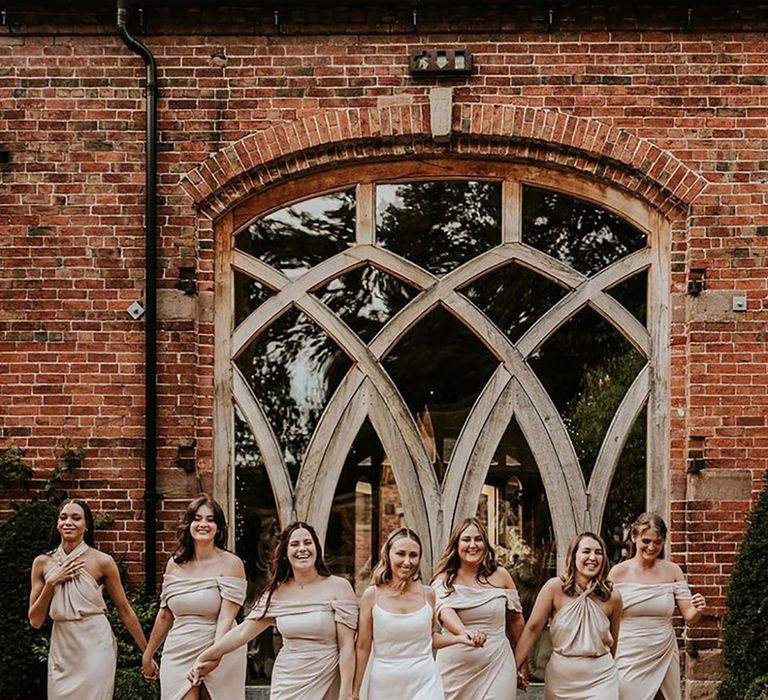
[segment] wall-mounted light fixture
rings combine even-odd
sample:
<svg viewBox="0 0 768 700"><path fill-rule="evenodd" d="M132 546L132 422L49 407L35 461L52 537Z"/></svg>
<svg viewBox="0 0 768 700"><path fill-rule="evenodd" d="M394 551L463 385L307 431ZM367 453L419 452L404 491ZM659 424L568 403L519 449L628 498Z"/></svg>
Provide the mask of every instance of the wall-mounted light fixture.
<svg viewBox="0 0 768 700"><path fill-rule="evenodd" d="M468 75L472 73L474 68L472 53L465 48L450 48L422 47L412 54L410 60L410 72L412 76L445 76Z"/></svg>
<svg viewBox="0 0 768 700"><path fill-rule="evenodd" d="M687 293L692 296L698 296L706 287L706 268L691 268L688 274Z"/></svg>
<svg viewBox="0 0 768 700"><path fill-rule="evenodd" d="M195 267L180 267L178 270L178 279L175 287L188 295L195 295L197 292L197 287L195 277Z"/></svg>

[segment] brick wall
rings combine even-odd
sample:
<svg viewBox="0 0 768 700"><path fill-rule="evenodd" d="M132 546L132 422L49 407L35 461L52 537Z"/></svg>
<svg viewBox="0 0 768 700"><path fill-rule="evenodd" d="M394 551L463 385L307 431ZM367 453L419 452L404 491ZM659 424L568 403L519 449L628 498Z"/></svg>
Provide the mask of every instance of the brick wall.
<svg viewBox="0 0 768 700"><path fill-rule="evenodd" d="M622 18L601 3L557 7L550 24L546 5L463 7L422 3L414 16L411 4L366 4L365 9L334 6L314 11L278 6L278 14L222 4L189 3L169 10L147 8L145 42L156 55L159 73L160 270L159 403L162 561L167 555L179 515L191 492L212 486L213 228L204 206L200 212L179 181L211 155L257 132L333 110L424 109L433 80L413 80L408 73L408 53L421 44L467 45L476 58L477 74L452 81L457 114L479 105L537 109L587 119L657 146L659 155L676 159L705 183L673 233L672 279L671 456L671 544L674 555L686 564L692 585L709 597L711 616L689 632L688 646L704 660L717 645L727 583L749 505L759 489L768 454L766 416L768 233L768 75L768 14L755 3L698 3L690 18L684 3L644 4ZM0 167L0 363L2 444L22 447L40 479L54 466L56 447L67 439L87 450L76 490L115 518L101 536L127 560L133 578L141 577L143 550L143 334L124 310L143 290L143 65L115 36L111 11L96 4L71 2L66 13L35 2L10 4L6 23L0 29L0 148L11 155ZM178 446L195 441L198 474L186 476L175 464ZM707 268L707 290L697 298L684 294L690 267ZM174 288L180 267L195 267L198 295L193 298ZM685 475L692 446L703 451L706 467L699 475ZM713 670L703 662L688 672L704 689ZM735 293L747 295L748 311L734 314L730 302ZM25 493L11 490L2 495L2 510Z"/></svg>

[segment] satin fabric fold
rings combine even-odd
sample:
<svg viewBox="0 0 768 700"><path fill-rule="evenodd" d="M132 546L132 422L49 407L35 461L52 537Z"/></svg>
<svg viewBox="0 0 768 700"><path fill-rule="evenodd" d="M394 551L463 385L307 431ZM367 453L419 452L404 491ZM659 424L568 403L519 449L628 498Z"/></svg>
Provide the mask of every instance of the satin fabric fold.
<svg viewBox="0 0 768 700"><path fill-rule="evenodd" d="M99 583L83 568L77 577L55 585L49 611L53 624L48 661L48 673L47 686L49 700L111 700L113 695L116 664L117 645L106 615L106 607ZM64 564L86 553L90 547L83 541L67 555L60 545L53 556Z"/></svg>
<svg viewBox="0 0 768 700"><path fill-rule="evenodd" d="M438 650L436 658L442 677L446 700L515 700L517 687L517 672L512 648L506 633L506 610L522 613L519 595L513 590L490 587L473 587L454 584L454 590L450 593L441 580L432 584L436 594L436 609L438 613L447 608L455 610L465 627L472 630L485 632L487 636L486 644L481 648L456 645Z"/></svg>
<svg viewBox="0 0 768 700"><path fill-rule="evenodd" d="M270 601L266 617L274 620L283 642L274 664L271 680L270 700L337 700L339 689L339 652L337 638L336 623L341 624L353 630L357 630L359 609L356 600L329 600L312 602L290 602ZM248 619L260 619L264 614L264 600L260 600L249 614Z"/></svg>
<svg viewBox="0 0 768 700"><path fill-rule="evenodd" d="M167 574L164 578L160 605L169 609L174 617L173 625L165 640L160 668L161 695L163 700L180 700L191 688L187 675L199 655L214 642L218 617L223 599L242 606L246 591L246 579L228 576L197 578L186 578ZM204 684L212 700L245 700L246 650L244 646L222 657L219 665L205 677Z"/></svg>
<svg viewBox="0 0 768 700"><path fill-rule="evenodd" d="M584 593L563 606L553 617L550 626L550 634L553 646L553 652L545 671L545 700L618 700L619 685L616 664L610 652L613 641L610 631L610 621L598 604L588 594Z"/></svg>
<svg viewBox="0 0 768 700"><path fill-rule="evenodd" d="M621 593L624 603L621 628L617 648L616 660L619 677L621 700L653 700L659 690L663 693L665 700L681 700L680 662L678 645L672 621L676 602L691 599L691 592L685 582L646 584L622 582L615 584L615 589Z"/></svg>

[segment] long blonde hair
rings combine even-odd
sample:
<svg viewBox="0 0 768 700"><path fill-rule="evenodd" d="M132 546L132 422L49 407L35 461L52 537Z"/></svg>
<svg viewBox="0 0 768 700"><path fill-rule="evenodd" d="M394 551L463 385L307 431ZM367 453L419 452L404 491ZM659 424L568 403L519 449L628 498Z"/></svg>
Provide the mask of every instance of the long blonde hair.
<svg viewBox="0 0 768 700"><path fill-rule="evenodd" d="M372 583L377 586L389 584L393 579L393 574L390 559L390 553L394 542L400 539L407 538L417 543L420 555L419 560L420 564L423 551L422 542L418 535L407 527L401 527L390 534L381 549L379 560L372 573ZM421 581L421 572L419 567L410 578L414 581Z"/></svg>
<svg viewBox="0 0 768 700"><path fill-rule="evenodd" d="M495 552L489 541L486 528L478 518L470 517L463 520L452 531L444 551L435 567L432 580L436 580L439 576L444 575L444 584L448 595L454 592L454 582L461 564L459 553L459 542L462 534L469 526L475 526L483 539L485 546L485 553L478 569L477 576L478 581L485 582L497 569L499 565L496 559Z"/></svg>
<svg viewBox="0 0 768 700"><path fill-rule="evenodd" d="M567 552L564 573L560 576L563 591L570 596L577 596L583 592L576 580L576 555L581 542L584 538L591 538L598 542L603 552L603 561L597 575L591 580L586 589L587 593L601 600L606 601L610 599L612 593L613 585L607 578L609 570L607 551L605 543L599 535L587 531L579 534L570 542Z"/></svg>

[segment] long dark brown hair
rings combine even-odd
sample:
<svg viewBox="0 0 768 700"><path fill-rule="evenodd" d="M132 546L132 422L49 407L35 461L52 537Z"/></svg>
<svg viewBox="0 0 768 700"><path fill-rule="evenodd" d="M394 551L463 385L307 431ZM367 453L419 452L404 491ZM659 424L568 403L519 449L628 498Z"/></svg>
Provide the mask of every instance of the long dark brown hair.
<svg viewBox="0 0 768 700"><path fill-rule="evenodd" d="M57 527L60 514L65 506L72 504L79 506L83 511L85 519L86 527L84 535L84 540L89 546L94 547L94 518L90 507L84 500L77 498L67 498L59 504L51 532L50 537L50 550L55 551L59 546L61 542L61 535Z"/></svg>
<svg viewBox="0 0 768 700"><path fill-rule="evenodd" d="M575 537L568 546L565 564L565 571L560 577L564 594L571 596L577 596L583 592L576 580L576 555L582 539L590 538L598 542L603 552L603 561L597 575L590 582L586 590L589 594L605 602L611 598L613 584L608 579L609 566L606 545L601 537L591 532L583 532Z"/></svg>
<svg viewBox="0 0 768 700"><path fill-rule="evenodd" d="M659 556L660 560L664 558L664 545L667 535L667 526L663 519L657 514L650 512L646 512L637 517L631 527L631 534L629 555L629 559L635 556L637 549L634 539L641 536L644 531L651 529L656 530L659 534L662 540L662 546Z"/></svg>
<svg viewBox="0 0 768 700"><path fill-rule="evenodd" d="M454 582L461 564L459 553L459 542L464 531L471 526L475 526L482 537L485 547L485 553L478 569L476 577L478 581L487 583L488 579L497 569L499 565L496 558L495 552L489 541L487 531L481 521L474 516L463 520L452 531L445 549L435 567L432 580L436 580L439 576L444 575L444 584L448 595L454 592Z"/></svg>
<svg viewBox="0 0 768 700"><path fill-rule="evenodd" d="M208 506L212 511L217 529L214 538L214 545L220 549L226 550L227 534L227 524L223 509L219 503L206 494L202 494L190 502L184 515L183 523L179 529L177 543L173 556L173 561L180 565L192 560L194 556L194 541L190 531L190 527L198 510L203 506Z"/></svg>
<svg viewBox="0 0 768 700"><path fill-rule="evenodd" d="M381 549L379 561L373 571L372 576L372 581L374 585L385 585L392 581L393 577L390 558L390 553L394 542L400 539L406 538L416 542L419 548L420 556L420 564L423 551L422 542L418 535L407 527L401 527L390 534ZM419 566L411 577L412 581L419 581L422 577Z"/></svg>
<svg viewBox="0 0 768 700"><path fill-rule="evenodd" d="M302 521L296 521L285 528L277 537L270 560L270 572L268 582L262 590L258 600L266 598L261 618L265 617L274 591L281 585L293 577L293 572L287 554L289 543L294 532L299 529L306 529L310 534L316 550L315 569L320 576L329 577L331 573L325 562L321 543L315 529L310 525Z"/></svg>

